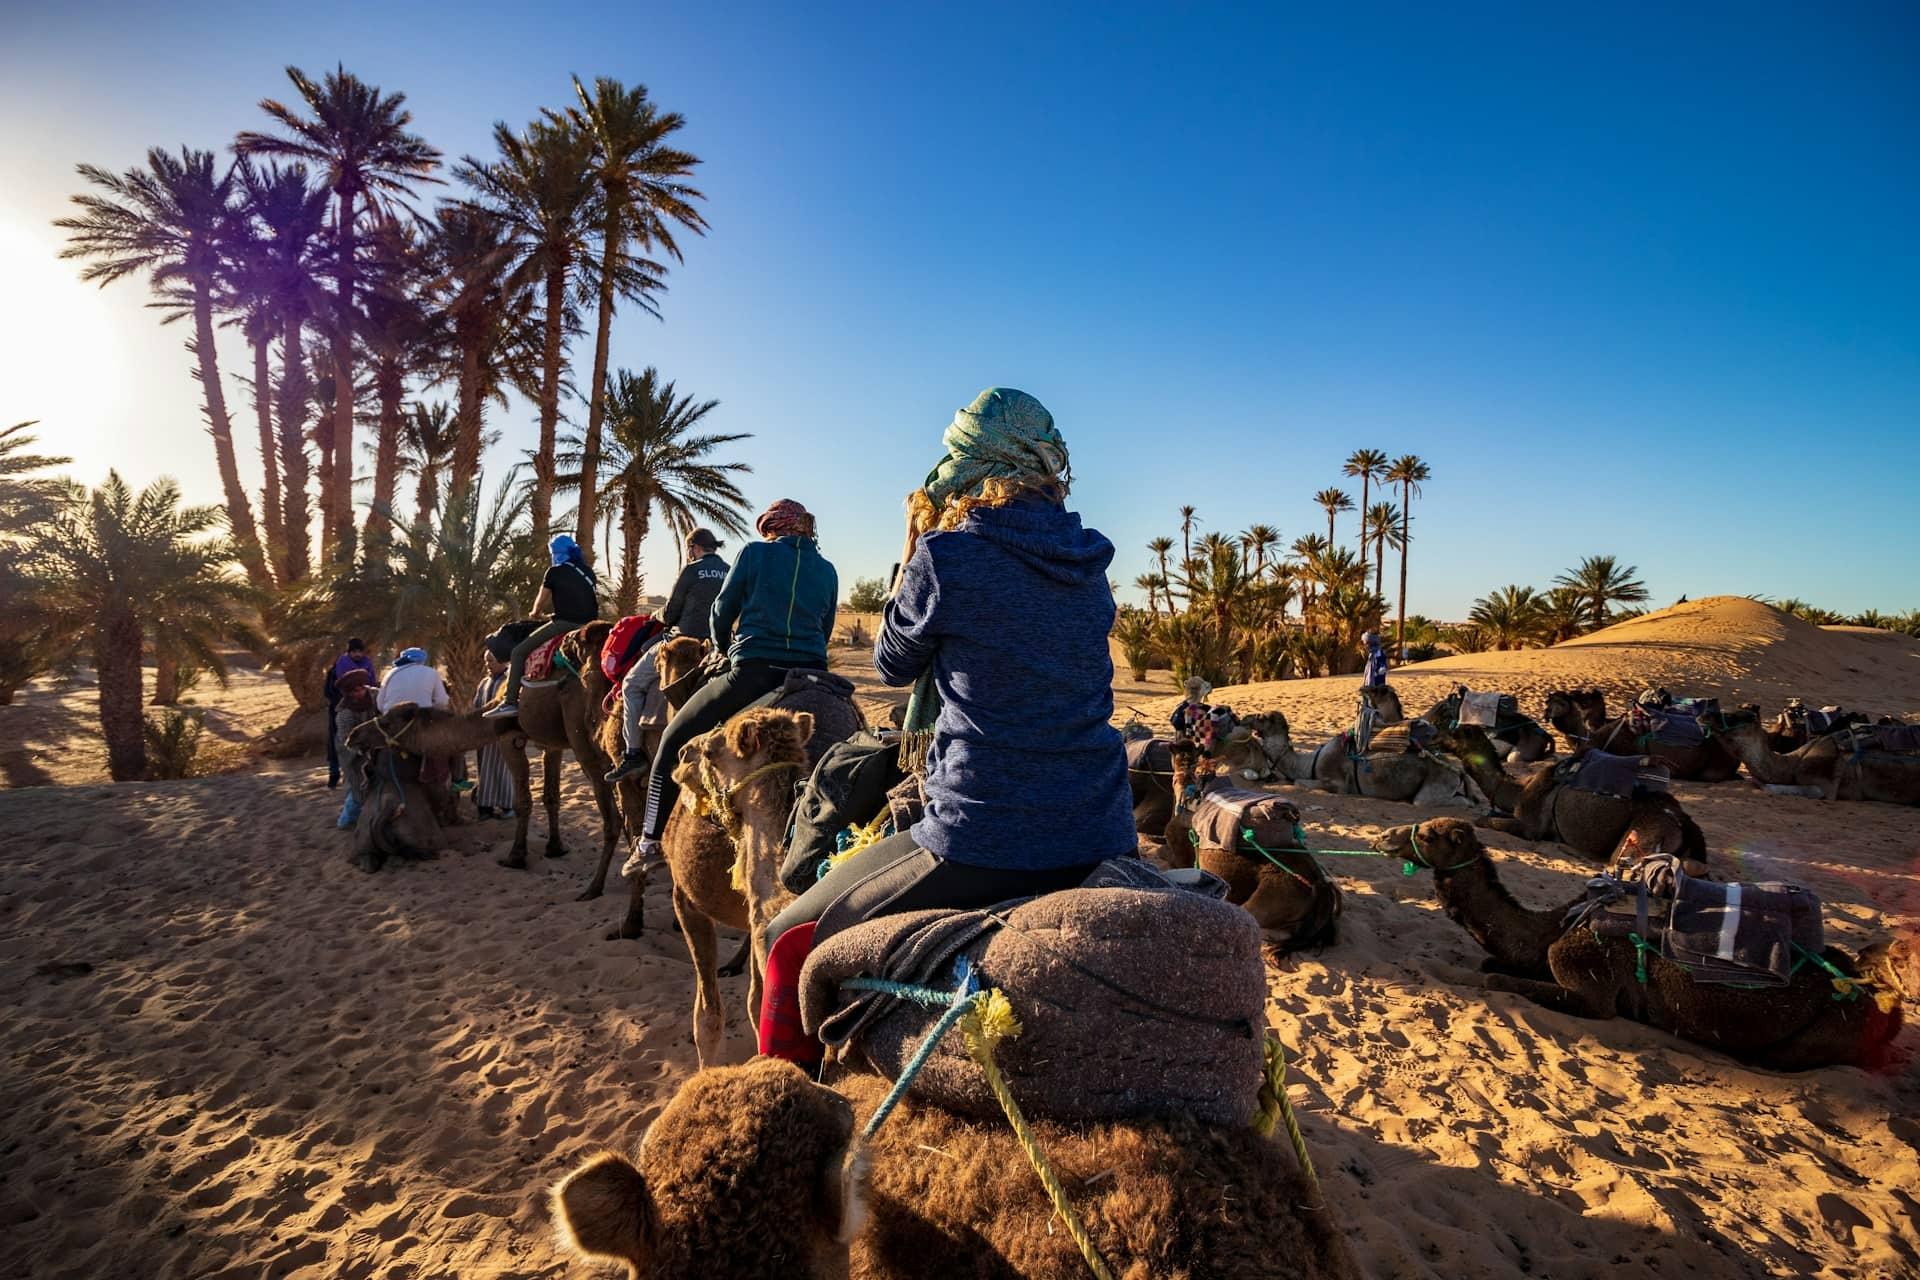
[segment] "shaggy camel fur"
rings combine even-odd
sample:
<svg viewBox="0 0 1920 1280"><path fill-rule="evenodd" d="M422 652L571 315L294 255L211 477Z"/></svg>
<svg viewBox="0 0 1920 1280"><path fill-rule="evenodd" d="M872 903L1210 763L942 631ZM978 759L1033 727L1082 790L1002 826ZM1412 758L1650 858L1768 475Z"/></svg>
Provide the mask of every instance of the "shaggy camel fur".
<svg viewBox="0 0 1920 1280"><path fill-rule="evenodd" d="M1544 912L1527 909L1501 883L1489 856L1469 823L1453 818L1439 818L1389 831L1374 844L1380 851L1433 870L1443 908L1504 966L1524 973L1544 967L1549 980L1493 972L1484 979L1488 989L1523 995L1550 1010L1588 1018L1626 1017L1761 1066L1779 1070L1803 1070L1832 1065L1882 1066L1902 1025L1902 1007L1896 999L1886 1011L1869 994L1839 1001L1829 976L1814 965L1803 966L1786 987L1746 987L1695 982L1686 969L1659 955L1647 955L1645 984L1636 977L1636 948L1628 939L1599 937L1586 927L1564 928L1565 906ZM1844 974L1863 977L1897 998L1920 994L1920 951L1905 940L1869 946L1857 959L1839 947L1824 948L1824 959Z"/></svg>
<svg viewBox="0 0 1920 1280"><path fill-rule="evenodd" d="M1755 717L1738 712L1711 729L1711 742L1722 743L1741 760L1755 780L1767 786L1831 800L1866 800L1905 805L1920 805L1920 754L1854 748L1848 734L1820 737L1782 756L1767 746L1766 733Z"/></svg>
<svg viewBox="0 0 1920 1280"><path fill-rule="evenodd" d="M1312 750L1296 751L1291 747L1290 730L1283 714L1275 711L1260 718L1263 748L1278 777L1331 792L1410 802L1425 807L1463 806L1473 803L1465 771L1430 752L1410 753L1401 750L1372 752L1358 759L1352 758L1349 735L1339 734Z"/></svg>
<svg viewBox="0 0 1920 1280"><path fill-rule="evenodd" d="M1519 723L1497 728L1487 734L1496 750L1503 752L1502 758L1517 763L1532 763L1555 754L1552 735L1524 716ZM1466 687L1462 685L1433 706L1422 718L1438 729L1445 730L1457 725Z"/></svg>
<svg viewBox="0 0 1920 1280"><path fill-rule="evenodd" d="M1183 810L1175 814L1165 829L1166 844L1161 856L1171 868L1199 866L1228 883L1228 901L1244 908L1261 928L1266 944L1279 953L1333 944L1342 907L1341 890L1308 850L1299 846L1268 849L1276 861L1217 848L1197 848L1191 839L1192 811ZM1291 804L1284 807L1290 820L1297 824L1300 814Z"/></svg>
<svg viewBox="0 0 1920 1280"><path fill-rule="evenodd" d="M726 1021L716 965L716 924L747 931L752 946L746 1007L750 1023L757 1020L766 959L765 926L791 898L780 885L777 874L794 780L806 770L806 745L815 730L812 715L769 708L749 711L685 746L674 774L683 794L663 833L662 849L673 881L672 897L676 918L689 946L696 980L693 1026L697 1058L703 1067L719 1060ZM704 805L712 817L697 812Z"/></svg>
<svg viewBox="0 0 1920 1280"><path fill-rule="evenodd" d="M1085 1276L1086 1266L1005 1122L975 1122L907 1100L868 1143L852 1136L888 1090L878 1077L850 1077L828 1090L785 1061L764 1058L741 1066L703 1069L667 1104L631 1162L615 1154L596 1155L560 1183L552 1198L565 1241L584 1255L626 1262L632 1276L660 1280L814 1280L972 1277L984 1280ZM1317 1204L1282 1142L1260 1138L1249 1128L1215 1129L1176 1117L1165 1121L1062 1125L1033 1120L1036 1135L1106 1263L1121 1280L1169 1277L1245 1280L1281 1275L1316 1280L1356 1275L1331 1213Z"/></svg>
<svg viewBox="0 0 1920 1280"><path fill-rule="evenodd" d="M1492 815L1479 821L1481 826L1532 841L1555 840L1586 857L1606 860L1612 869L1656 853L1677 854L1689 875L1705 876L1707 853L1703 833L1670 793L1640 792L1628 799L1565 786L1553 765L1537 769L1523 782L1509 778L1496 760L1497 750L1478 727L1465 726L1441 735L1450 753L1461 761L1496 808L1513 816Z"/></svg>
<svg viewBox="0 0 1920 1280"><path fill-rule="evenodd" d="M1585 687L1571 690L1553 690L1546 695L1544 711L1546 722L1561 734L1575 751L1585 746L1592 733L1608 722L1604 693L1597 688Z"/></svg>

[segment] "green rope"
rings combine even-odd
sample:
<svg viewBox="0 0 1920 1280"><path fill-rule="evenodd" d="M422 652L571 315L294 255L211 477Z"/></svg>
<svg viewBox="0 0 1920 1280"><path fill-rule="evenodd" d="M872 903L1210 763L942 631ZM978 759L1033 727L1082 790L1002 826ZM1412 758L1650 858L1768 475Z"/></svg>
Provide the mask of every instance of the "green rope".
<svg viewBox="0 0 1920 1280"><path fill-rule="evenodd" d="M1657 949L1647 942L1636 932L1630 932L1627 937L1636 949L1636 981L1643 986L1647 983L1646 956L1650 953L1657 954Z"/></svg>
<svg viewBox="0 0 1920 1280"><path fill-rule="evenodd" d="M1864 980L1847 975L1822 956L1794 943L1793 948L1803 959L1810 960L1829 975L1835 988L1832 997L1835 1001L1846 1001L1858 998L1867 984Z"/></svg>
<svg viewBox="0 0 1920 1280"><path fill-rule="evenodd" d="M873 991L909 1000L929 1008L945 1007L945 1011L925 1038L865 1127L862 1136L870 1140L887 1117L897 1105L948 1031L987 996L987 992L969 992L966 983L952 993L875 978L852 978L842 984L843 989Z"/></svg>
<svg viewBox="0 0 1920 1280"><path fill-rule="evenodd" d="M1258 843L1252 828L1242 828L1241 838L1281 871L1311 889L1314 885L1311 880L1281 863L1277 857Z"/></svg>

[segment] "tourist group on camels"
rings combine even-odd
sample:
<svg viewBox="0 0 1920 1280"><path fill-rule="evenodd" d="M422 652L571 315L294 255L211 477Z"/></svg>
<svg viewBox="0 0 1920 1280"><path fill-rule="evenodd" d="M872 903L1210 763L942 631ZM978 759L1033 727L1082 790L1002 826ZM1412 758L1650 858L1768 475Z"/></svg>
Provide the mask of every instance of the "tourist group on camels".
<svg viewBox="0 0 1920 1280"><path fill-rule="evenodd" d="M570 1246L645 1275L1197 1275L1353 1274L1306 1149L1281 1137L1285 1056L1264 1018L1267 959L1290 950L1338 948L1342 893L1322 859L1383 856L1430 880L1442 909L1486 952L1481 984L1581 1018L1628 1018L1755 1064L1790 1071L1882 1063L1920 986L1920 953L1905 939L1849 951L1824 940L1818 898L1795 884L1726 881L1712 839L1669 789L1673 779L1724 782L1745 771L1772 792L1920 804L1919 730L1882 718L1793 705L1767 724L1758 709L1652 690L1612 712L1596 688L1554 690L1534 717L1504 693L1458 687L1416 719L1405 715L1378 634L1366 633L1352 728L1301 748L1279 710L1238 715L1195 676L1166 724L1113 726L1111 544L1070 509L1069 447L1041 402L1018 390L992 387L954 415L938 462L908 498L906 538L872 651L880 679L910 692L888 725L871 725L828 660L840 587L811 512L791 498L770 505L730 562L704 527L685 536L686 565L664 611L602 621L596 576L572 538L556 535L530 618L487 636L489 675L461 711L418 649L404 651L382 681L355 640L330 672L356 864L433 855L463 793L516 826L504 867L528 867L532 749L542 752L547 857L559 857L562 759L570 751L588 780L603 824L599 859L582 898L598 897L624 843L628 904L612 939L641 936L646 888L663 875L693 964L693 1037L700 1067L658 1118L638 1154L596 1156L554 1189L554 1213ZM1480 831L1564 846L1593 864L1593 880L1572 900L1529 907L1504 885ZM1315 791L1405 802L1411 818L1364 849L1323 849L1302 814ZM726 976L742 972L756 1056L728 1064ZM721 960L721 929L742 935L737 955Z"/></svg>

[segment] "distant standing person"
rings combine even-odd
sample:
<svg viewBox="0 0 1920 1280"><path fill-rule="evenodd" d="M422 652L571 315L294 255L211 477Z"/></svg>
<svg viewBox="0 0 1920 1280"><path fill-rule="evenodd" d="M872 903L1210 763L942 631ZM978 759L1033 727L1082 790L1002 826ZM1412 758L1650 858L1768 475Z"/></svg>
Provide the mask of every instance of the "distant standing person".
<svg viewBox="0 0 1920 1280"><path fill-rule="evenodd" d="M357 670L364 671L372 683L375 672L374 664L362 639L355 637L348 640L345 651L339 655L329 668L323 686L327 707L327 758L329 775L328 786L330 790L338 786L341 776L341 762L336 722L341 700L339 681L348 671Z"/></svg>
<svg viewBox="0 0 1920 1280"><path fill-rule="evenodd" d="M1388 683L1388 660L1381 643L1381 639L1377 632L1369 630L1363 637L1366 659L1363 687L1382 687Z"/></svg>
<svg viewBox="0 0 1920 1280"><path fill-rule="evenodd" d="M364 800L365 769L361 751L355 747L351 735L355 729L375 716L375 687L372 676L357 666L349 669L334 682L338 697L338 707L333 717L338 740L341 764L347 786L347 794L337 821L338 828L347 829L355 824Z"/></svg>
<svg viewBox="0 0 1920 1280"><path fill-rule="evenodd" d="M480 818L509 818L514 816L514 788L512 775L498 746L484 746L478 749L476 765L477 778L476 805ZM505 659L488 649L486 656L487 673L478 682L471 704L475 709L487 707L499 692L509 669Z"/></svg>
<svg viewBox="0 0 1920 1280"><path fill-rule="evenodd" d="M551 561L531 611L537 616L549 615L548 620L513 647L503 702L483 714L489 718L507 718L518 714L517 701L528 657L545 642L590 623L598 617L597 580L576 541L566 534L554 535L549 544Z"/></svg>
<svg viewBox="0 0 1920 1280"><path fill-rule="evenodd" d="M687 562L676 581L669 600L659 618L668 628L677 627L681 634L704 640L711 639L711 610L731 567L717 553L721 543L708 528L696 528L687 537L685 548Z"/></svg>

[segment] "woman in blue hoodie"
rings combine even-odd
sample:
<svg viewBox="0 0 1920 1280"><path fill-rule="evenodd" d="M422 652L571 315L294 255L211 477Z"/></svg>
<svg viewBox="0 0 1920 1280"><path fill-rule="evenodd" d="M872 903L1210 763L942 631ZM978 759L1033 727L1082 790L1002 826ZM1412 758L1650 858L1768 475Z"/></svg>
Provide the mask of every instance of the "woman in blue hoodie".
<svg viewBox="0 0 1920 1280"><path fill-rule="evenodd" d="M892 686L912 685L904 750L910 764L924 763L925 815L918 823L843 862L768 925L769 969L760 1027L762 1052L809 1062L819 1051L798 1026L796 976L813 942L867 918L929 908L969 908L1075 886L1102 860L1134 854L1137 846L1121 738L1112 725L1112 664L1107 641L1116 610L1107 574L1115 549L1063 506L1071 478L1066 447L1045 407L1024 392L993 387L959 412L943 437L948 452L910 501L908 548L875 645L875 669Z"/></svg>
<svg viewBox="0 0 1920 1280"><path fill-rule="evenodd" d="M729 570L710 611L711 637L716 650L726 654L728 667L701 687L668 722L648 775L646 812L635 858L643 867L659 853L659 838L681 790L671 777L683 746L783 684L788 670L825 668L838 597L837 572L819 553L814 518L799 502L784 498L768 507L755 522L762 541L744 547Z"/></svg>

